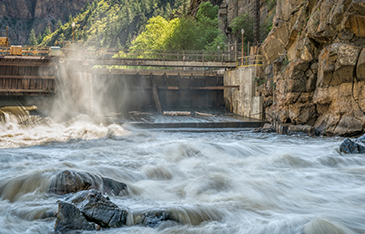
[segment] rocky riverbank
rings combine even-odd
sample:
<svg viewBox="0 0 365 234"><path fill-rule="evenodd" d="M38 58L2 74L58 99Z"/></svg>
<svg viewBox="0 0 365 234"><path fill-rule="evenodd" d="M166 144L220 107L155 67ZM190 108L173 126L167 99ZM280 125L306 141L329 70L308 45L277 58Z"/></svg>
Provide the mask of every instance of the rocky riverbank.
<svg viewBox="0 0 365 234"><path fill-rule="evenodd" d="M284 0L278 2L273 29L261 47L260 52L264 57L264 66L260 78L267 81L257 88L265 98L264 106L267 119L273 123L276 121L280 124L311 125L323 135L332 136L332 135L351 136L358 135L364 132L365 122L365 26L365 2L360 0L308 0L292 1Z"/></svg>

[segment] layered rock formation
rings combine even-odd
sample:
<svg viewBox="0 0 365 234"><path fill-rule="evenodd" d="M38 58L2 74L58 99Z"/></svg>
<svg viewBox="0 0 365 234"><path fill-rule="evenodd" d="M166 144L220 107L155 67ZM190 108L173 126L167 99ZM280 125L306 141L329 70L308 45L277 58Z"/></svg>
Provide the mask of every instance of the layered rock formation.
<svg viewBox="0 0 365 234"><path fill-rule="evenodd" d="M31 29L34 28L37 36L39 32L42 32L46 26L50 27L53 32L56 26L53 22L57 22L59 18L63 22L65 22L70 14L75 15L84 7L88 0L15 0L17 1L9 0L3 0L0 4L0 25L3 29L6 25L10 27L10 33L11 43L16 44L24 44L28 38Z"/></svg>
<svg viewBox="0 0 365 234"><path fill-rule="evenodd" d="M360 0L282 0L277 2L277 13L275 18L273 30L260 48L260 52L264 57L264 70L262 78L267 80L266 84L260 87L260 91L265 97L265 109L269 121L277 120L281 123L308 124L316 127L322 134L350 136L359 134L364 131L365 123L365 23L365 2Z"/></svg>

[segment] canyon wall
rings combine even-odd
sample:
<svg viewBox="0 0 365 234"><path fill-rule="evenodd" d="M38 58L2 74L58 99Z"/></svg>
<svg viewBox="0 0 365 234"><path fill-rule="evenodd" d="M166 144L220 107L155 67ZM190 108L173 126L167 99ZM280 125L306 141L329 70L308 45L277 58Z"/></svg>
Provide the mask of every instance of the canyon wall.
<svg viewBox="0 0 365 234"><path fill-rule="evenodd" d="M11 0L0 0L0 30L4 30L6 26L9 26L10 32L10 39L12 44L25 44L33 27L37 36L40 31L42 33L46 26L50 27L51 31L56 30L56 24L59 18L64 23L66 22L70 14L74 16L76 14L84 7L88 0Z"/></svg>
<svg viewBox="0 0 365 234"><path fill-rule="evenodd" d="M315 126L318 131L325 135L338 135L347 136L356 135L364 132L365 122L365 2L361 0L278 0L274 22L272 30L260 49L260 53L264 58L264 64L261 79L266 80L258 89L264 97L265 102L264 106L267 119L272 122L276 120L281 123L304 124Z"/></svg>

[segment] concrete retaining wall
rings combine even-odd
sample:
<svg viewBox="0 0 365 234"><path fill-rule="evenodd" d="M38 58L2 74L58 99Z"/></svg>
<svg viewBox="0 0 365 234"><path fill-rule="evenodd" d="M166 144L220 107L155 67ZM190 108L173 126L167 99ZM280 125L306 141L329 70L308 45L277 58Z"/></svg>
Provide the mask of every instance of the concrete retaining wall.
<svg viewBox="0 0 365 234"><path fill-rule="evenodd" d="M226 107L230 112L244 116L256 119L263 119L263 96L255 96L255 89L256 83L255 79L256 75L256 67L247 67L245 68L240 68L233 70L225 72L224 77L224 86L239 85L241 89L228 89L224 90L224 98Z"/></svg>

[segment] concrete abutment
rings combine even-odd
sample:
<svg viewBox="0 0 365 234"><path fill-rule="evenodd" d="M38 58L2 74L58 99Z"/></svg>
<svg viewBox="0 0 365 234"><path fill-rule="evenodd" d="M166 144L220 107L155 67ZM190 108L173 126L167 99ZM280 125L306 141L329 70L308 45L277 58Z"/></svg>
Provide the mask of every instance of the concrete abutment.
<svg viewBox="0 0 365 234"><path fill-rule="evenodd" d="M230 112L250 118L262 120L264 116L263 113L263 96L256 96L256 84L255 77L257 77L258 68L256 65L251 67L243 67L232 70L226 71L224 75L224 86L240 85L240 89L228 89L224 90L224 99L226 107Z"/></svg>

